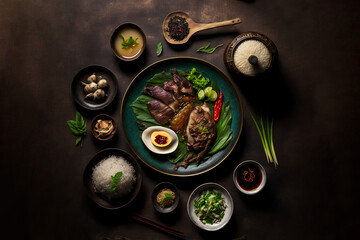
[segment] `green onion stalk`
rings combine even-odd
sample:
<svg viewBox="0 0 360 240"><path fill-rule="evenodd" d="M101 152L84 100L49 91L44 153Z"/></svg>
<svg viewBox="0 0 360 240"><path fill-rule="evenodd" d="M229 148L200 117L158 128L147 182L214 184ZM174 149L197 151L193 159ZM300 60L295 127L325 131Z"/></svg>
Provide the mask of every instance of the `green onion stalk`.
<svg viewBox="0 0 360 240"><path fill-rule="evenodd" d="M274 164L274 165L276 169L278 165L278 161L275 152L273 137L273 128L274 122L273 117L271 120L267 117L263 122L263 119L261 115L259 120L260 126L254 117L254 116L250 113L251 117L253 120L258 131L264 150L268 163ZM265 121L266 125L266 129L265 126L264 121Z"/></svg>

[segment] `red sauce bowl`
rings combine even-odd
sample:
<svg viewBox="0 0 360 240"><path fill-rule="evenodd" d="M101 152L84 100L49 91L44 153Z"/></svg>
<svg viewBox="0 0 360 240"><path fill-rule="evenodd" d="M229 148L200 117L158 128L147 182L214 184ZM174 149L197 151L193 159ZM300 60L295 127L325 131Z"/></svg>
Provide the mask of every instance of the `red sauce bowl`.
<svg viewBox="0 0 360 240"><path fill-rule="evenodd" d="M242 192L246 194L251 195L255 194L262 190L265 185L266 181L266 174L265 170L262 165L255 161L251 160L246 160L238 165L234 171L233 174L233 180L236 187Z"/></svg>

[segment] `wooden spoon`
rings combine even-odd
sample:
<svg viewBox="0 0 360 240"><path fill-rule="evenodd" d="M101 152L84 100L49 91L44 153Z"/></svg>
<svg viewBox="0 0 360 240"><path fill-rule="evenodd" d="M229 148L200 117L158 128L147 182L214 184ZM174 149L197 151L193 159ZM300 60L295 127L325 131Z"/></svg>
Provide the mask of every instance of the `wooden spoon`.
<svg viewBox="0 0 360 240"><path fill-rule="evenodd" d="M163 22L162 30L163 32L164 37L168 43L173 44L182 44L187 43L191 36L197 32L218 27L226 26L231 25L237 24L242 22L241 18L237 18L230 20L220 22L208 23L205 24L201 23L197 23L193 21L187 13L177 11L179 12L173 12L167 15ZM189 34L183 39L179 41L173 39L169 36L169 32L168 31L167 32L169 19L175 16L179 16L185 18L188 23L190 30L189 29Z"/></svg>

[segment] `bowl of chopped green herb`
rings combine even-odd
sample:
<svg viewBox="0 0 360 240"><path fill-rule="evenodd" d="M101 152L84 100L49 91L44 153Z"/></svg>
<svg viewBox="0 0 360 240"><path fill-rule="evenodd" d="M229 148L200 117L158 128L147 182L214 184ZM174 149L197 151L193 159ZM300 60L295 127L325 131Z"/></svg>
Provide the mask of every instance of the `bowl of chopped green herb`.
<svg viewBox="0 0 360 240"><path fill-rule="evenodd" d="M229 192L222 186L216 183L206 183L197 187L191 194L188 200L187 209L189 217L194 224L200 228L209 231L215 231L220 229L224 227L230 220L232 216L234 207L233 201Z"/></svg>
<svg viewBox="0 0 360 240"><path fill-rule="evenodd" d="M180 198L178 189L175 185L169 182L162 182L158 184L157 184L153 190L152 195L152 199L153 205L155 209L156 210L161 213L169 213L174 211L177 207L179 203Z"/></svg>

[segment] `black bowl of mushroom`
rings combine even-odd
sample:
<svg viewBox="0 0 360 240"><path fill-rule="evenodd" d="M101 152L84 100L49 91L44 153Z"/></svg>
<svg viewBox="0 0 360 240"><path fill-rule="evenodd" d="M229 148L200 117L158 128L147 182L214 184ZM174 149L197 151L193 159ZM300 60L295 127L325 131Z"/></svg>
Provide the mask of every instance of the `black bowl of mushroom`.
<svg viewBox="0 0 360 240"><path fill-rule="evenodd" d="M98 110L103 108L109 105L114 99L117 94L117 80L114 74L108 69L101 66L93 65L85 68L80 71L74 78L72 84L72 94L75 101L76 102L83 107L90 110Z"/></svg>
<svg viewBox="0 0 360 240"><path fill-rule="evenodd" d="M99 140L102 141L110 140L115 135L117 128L115 121L112 117L106 114L98 114L92 121L91 126L91 130L94 137Z"/></svg>

